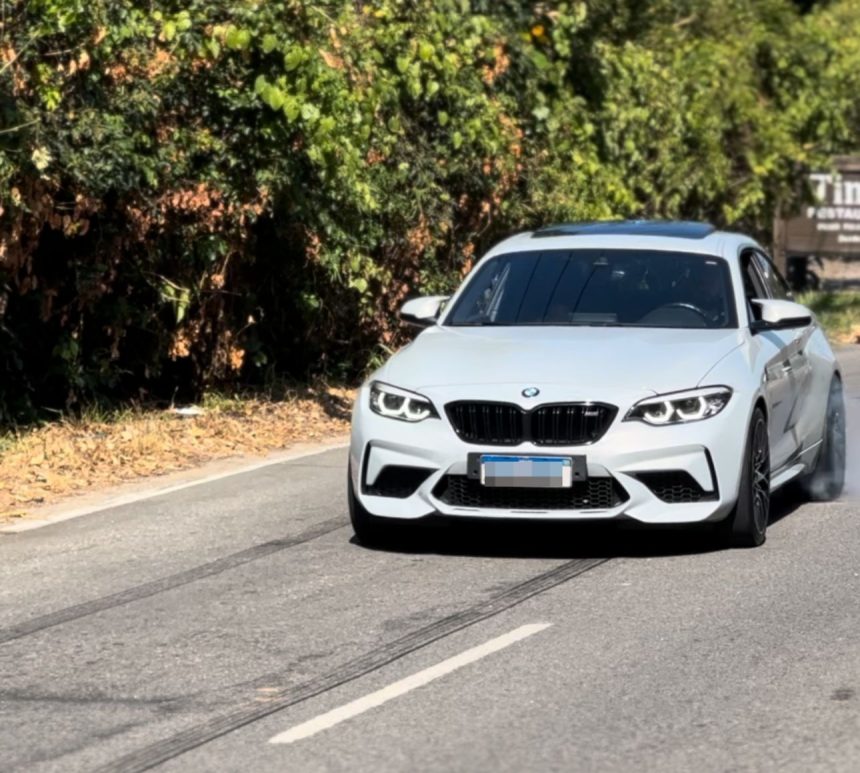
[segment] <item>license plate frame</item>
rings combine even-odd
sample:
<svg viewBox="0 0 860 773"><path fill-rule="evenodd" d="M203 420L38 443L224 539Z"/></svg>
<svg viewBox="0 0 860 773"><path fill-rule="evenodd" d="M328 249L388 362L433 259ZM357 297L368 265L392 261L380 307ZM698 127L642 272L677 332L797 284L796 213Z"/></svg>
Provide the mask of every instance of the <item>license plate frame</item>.
<svg viewBox="0 0 860 773"><path fill-rule="evenodd" d="M571 488L575 482L587 481L587 463L585 455L577 456L550 454L523 454L481 453L468 453L467 468L468 477L477 480L485 487L536 488Z"/></svg>

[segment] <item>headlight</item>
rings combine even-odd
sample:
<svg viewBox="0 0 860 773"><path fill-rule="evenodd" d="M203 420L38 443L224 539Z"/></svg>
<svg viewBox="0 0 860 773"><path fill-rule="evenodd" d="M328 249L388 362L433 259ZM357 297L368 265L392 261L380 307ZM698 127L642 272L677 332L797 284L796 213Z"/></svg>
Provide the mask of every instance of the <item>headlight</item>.
<svg viewBox="0 0 860 773"><path fill-rule="evenodd" d="M421 395L404 390L379 382L372 382L370 392L370 407L376 413L382 416L409 422L419 422L428 418L438 418L438 414L430 401Z"/></svg>
<svg viewBox="0 0 860 773"><path fill-rule="evenodd" d="M663 425L684 423L706 419L719 413L727 404L732 394L732 390L724 385L668 394L646 399L634 405L625 417L625 421L641 421L653 425Z"/></svg>

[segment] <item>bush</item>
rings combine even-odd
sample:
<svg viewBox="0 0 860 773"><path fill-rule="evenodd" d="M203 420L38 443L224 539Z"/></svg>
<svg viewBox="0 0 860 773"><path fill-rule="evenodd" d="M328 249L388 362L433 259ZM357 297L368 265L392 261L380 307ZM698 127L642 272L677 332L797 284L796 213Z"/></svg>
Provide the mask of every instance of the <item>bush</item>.
<svg viewBox="0 0 860 773"><path fill-rule="evenodd" d="M340 376L354 375L400 341L394 311L408 294L449 290L469 268L475 256L506 232L554 220L636 216L701 218L767 235L775 211L796 197L801 170L857 143L860 6L845 0L804 15L788 0L654 0L645 4L628 0L523 4L512 0L398 0L264 3L247 0L22 0L5 6L0 55L0 422L31 420L44 408L69 409L82 400L192 398L208 385L322 371Z"/></svg>

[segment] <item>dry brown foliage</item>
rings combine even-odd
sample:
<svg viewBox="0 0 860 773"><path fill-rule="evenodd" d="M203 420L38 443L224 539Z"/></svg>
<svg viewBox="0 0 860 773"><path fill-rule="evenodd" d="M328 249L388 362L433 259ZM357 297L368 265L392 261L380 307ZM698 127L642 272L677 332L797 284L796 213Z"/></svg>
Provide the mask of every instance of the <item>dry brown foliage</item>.
<svg viewBox="0 0 860 773"><path fill-rule="evenodd" d="M495 44L493 51L493 62L492 66L484 66L482 69L482 79L487 86L492 86L498 78L504 75L508 70L510 66L510 59L505 50L503 44Z"/></svg>
<svg viewBox="0 0 860 773"><path fill-rule="evenodd" d="M26 514L27 508L129 480L181 470L215 459L241 455L259 455L297 443L322 441L344 435L348 430L353 393L349 389L321 387L304 390L282 401L256 399L230 400L208 407L202 415L184 418L173 411L140 411L109 421L64 421L48 425L14 438L5 438L5 450L0 451L0 520Z"/></svg>
<svg viewBox="0 0 860 773"><path fill-rule="evenodd" d="M860 324L854 324L850 331L835 336L837 342L845 344L860 344Z"/></svg>

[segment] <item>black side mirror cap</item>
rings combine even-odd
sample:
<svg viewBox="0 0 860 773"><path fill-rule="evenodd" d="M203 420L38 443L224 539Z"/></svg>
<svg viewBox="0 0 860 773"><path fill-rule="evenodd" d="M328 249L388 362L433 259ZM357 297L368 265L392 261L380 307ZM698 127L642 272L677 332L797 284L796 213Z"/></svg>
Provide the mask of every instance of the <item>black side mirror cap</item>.
<svg viewBox="0 0 860 773"><path fill-rule="evenodd" d="M753 333L757 333L780 330L801 328L806 327L812 324L813 320L811 316L802 316L782 319L777 322L769 322L762 320L755 320L751 322L750 328Z"/></svg>
<svg viewBox="0 0 860 773"><path fill-rule="evenodd" d="M399 313L399 317L400 321L409 325L420 328L425 328L434 326L438 317L438 313L434 318L419 317L408 314Z"/></svg>

